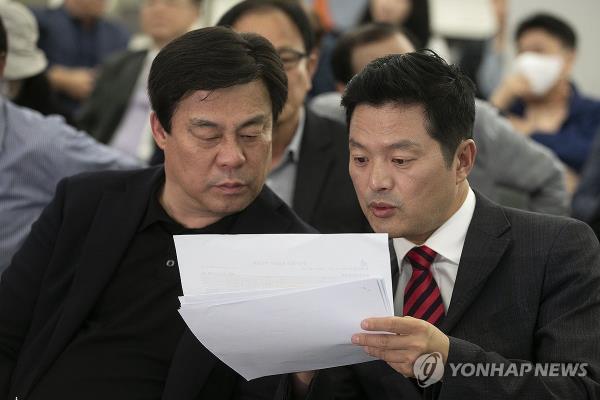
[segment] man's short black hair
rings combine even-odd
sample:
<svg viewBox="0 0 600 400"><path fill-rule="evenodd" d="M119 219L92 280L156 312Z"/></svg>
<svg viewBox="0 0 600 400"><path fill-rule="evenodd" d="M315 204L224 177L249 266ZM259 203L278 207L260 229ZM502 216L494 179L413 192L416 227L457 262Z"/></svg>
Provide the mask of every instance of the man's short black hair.
<svg viewBox="0 0 600 400"><path fill-rule="evenodd" d="M225 88L258 80L262 80L268 90L272 106L273 121L277 119L287 99L287 78L280 59L270 42L261 36L253 34L239 34L228 28L222 27L209 27L189 32L171 42L161 50L152 63L148 83L148 91L152 107L164 129L169 133L171 128L171 119L180 101L197 90L213 90Z"/></svg>
<svg viewBox="0 0 600 400"><path fill-rule="evenodd" d="M354 50L358 47L387 39L395 35L400 34L404 35L416 49L416 39L406 31L399 27L391 24L383 23L369 23L347 32L340 37L336 43L332 52L331 62L333 75L336 81L346 85L354 75L352 63L352 57Z"/></svg>
<svg viewBox="0 0 600 400"><path fill-rule="evenodd" d="M315 45L315 34L312 25L308 16L301 5L296 2L280 0L246 0L234 6L223 15L217 23L218 26L233 26L241 18L250 13L258 12L268 10L278 10L284 13L293 23L301 34L305 50L308 55L312 51Z"/></svg>
<svg viewBox="0 0 600 400"><path fill-rule="evenodd" d="M549 14L540 13L531 16L520 23L517 28L515 35L515 40L518 41L525 32L534 29L539 29L544 31L556 38L562 43L564 47L574 50L577 46L577 37L575 32L571 26L563 20Z"/></svg>
<svg viewBox="0 0 600 400"><path fill-rule="evenodd" d="M474 99L475 87L471 80L455 66L449 65L432 50L421 50L416 52L399 55L390 55L374 60L350 81L342 98L342 104L346 109L348 127L355 108L361 104L377 106L386 104L419 105L423 107L426 120L426 128L430 136L440 143L447 165L451 165L456 148L464 139L471 139L475 113Z"/></svg>
<svg viewBox="0 0 600 400"><path fill-rule="evenodd" d="M0 17L0 54L4 54L7 53L7 35L2 19L2 17Z"/></svg>

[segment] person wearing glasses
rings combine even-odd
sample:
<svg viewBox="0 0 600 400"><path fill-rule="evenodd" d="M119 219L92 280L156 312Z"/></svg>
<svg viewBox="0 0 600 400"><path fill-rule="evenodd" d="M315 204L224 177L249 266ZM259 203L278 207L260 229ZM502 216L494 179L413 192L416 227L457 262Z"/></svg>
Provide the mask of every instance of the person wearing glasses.
<svg viewBox="0 0 600 400"><path fill-rule="evenodd" d="M267 183L301 218L323 233L368 232L370 228L361 210L348 173L347 134L344 125L330 119L318 116L304 106L307 94L311 87L311 80L317 64L318 57L313 33L309 19L301 5L289 2L247 0L238 4L226 12L221 18L217 25L232 27L235 31L256 33L268 39L276 49L283 62L288 81L288 97L283 110L273 129L273 147L271 169Z"/></svg>

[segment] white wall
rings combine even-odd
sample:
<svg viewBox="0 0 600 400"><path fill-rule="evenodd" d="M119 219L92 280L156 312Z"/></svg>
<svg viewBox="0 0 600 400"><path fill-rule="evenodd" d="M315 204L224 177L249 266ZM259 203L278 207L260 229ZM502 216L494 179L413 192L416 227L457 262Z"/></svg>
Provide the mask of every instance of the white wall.
<svg viewBox="0 0 600 400"><path fill-rule="evenodd" d="M553 13L570 23L576 31L578 38L578 53L574 71L574 80L582 92L600 98L600 41L600 0L510 0L509 25L509 32L513 33L519 21L531 14L540 11ZM509 41L512 45L512 35Z"/></svg>

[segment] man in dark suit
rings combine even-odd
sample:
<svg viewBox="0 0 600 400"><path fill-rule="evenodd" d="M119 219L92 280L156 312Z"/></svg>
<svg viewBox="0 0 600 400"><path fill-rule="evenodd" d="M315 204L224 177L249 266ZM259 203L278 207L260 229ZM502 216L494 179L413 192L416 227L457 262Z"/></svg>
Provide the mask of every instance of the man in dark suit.
<svg viewBox="0 0 600 400"><path fill-rule="evenodd" d="M92 173L62 180L55 195L0 281L0 398L55 399L239 399L270 398L277 382L266 378L248 383L208 352L187 328L177 312L182 291L172 234L300 233L313 231L264 185L270 163L272 124L284 106L287 92L284 69L271 43L256 35L242 34L220 27L193 31L168 44L154 60L149 79L149 91L153 109L151 120L155 140L165 154L165 165L139 171Z"/></svg>
<svg viewBox="0 0 600 400"><path fill-rule="evenodd" d="M311 87L311 81L317 62L313 31L309 20L301 5L290 2L267 0L248 0L238 4L224 14L217 25L230 26L239 32L252 32L262 35L274 45L283 61L288 80L288 98L284 108L274 127L273 136L273 159L267 184L272 189L306 221L323 233L365 232L371 230L361 211L348 174L347 132L343 124L318 116L304 106L307 93Z"/></svg>
<svg viewBox="0 0 600 400"><path fill-rule="evenodd" d="M390 233L392 252L397 257L393 267L396 317L368 318L361 323L364 331L353 336L351 340L380 361L295 376L306 385L312 380L308 399L398 399L417 398L458 399L600 399L600 247L590 228L577 220L503 208L470 189L467 177L473 166L476 150L472 137L474 114L474 86L463 74L430 51L400 55L391 55L373 61L350 82L342 100L349 121L350 173L363 210L375 232ZM295 389L303 389L297 380Z"/></svg>
<svg viewBox="0 0 600 400"><path fill-rule="evenodd" d="M100 142L108 144L145 161L153 155L155 148L149 124L149 117L151 109L147 93L148 74L153 60L159 50L172 40L187 32L199 18L201 0L166 1L162 0L144 0L140 8L140 23L142 31L150 40L150 48L142 50L126 50L115 55L101 65L100 72L91 96L84 102L76 117L77 127L86 131Z"/></svg>

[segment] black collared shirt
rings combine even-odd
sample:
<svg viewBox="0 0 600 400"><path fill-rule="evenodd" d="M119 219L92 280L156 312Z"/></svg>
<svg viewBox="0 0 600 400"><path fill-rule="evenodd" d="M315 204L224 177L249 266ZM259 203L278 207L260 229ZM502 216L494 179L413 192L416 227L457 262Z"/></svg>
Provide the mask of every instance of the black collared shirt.
<svg viewBox="0 0 600 400"><path fill-rule="evenodd" d="M179 304L178 296L183 295L172 234L220 234L229 233L237 217L237 213L227 217L207 227L200 229L187 229L172 219L158 202L158 193L165 181L158 183L142 221L119 265L86 321L77 334L33 390L29 399L112 399L160 399L175 349L185 328L185 324L178 312Z"/></svg>

